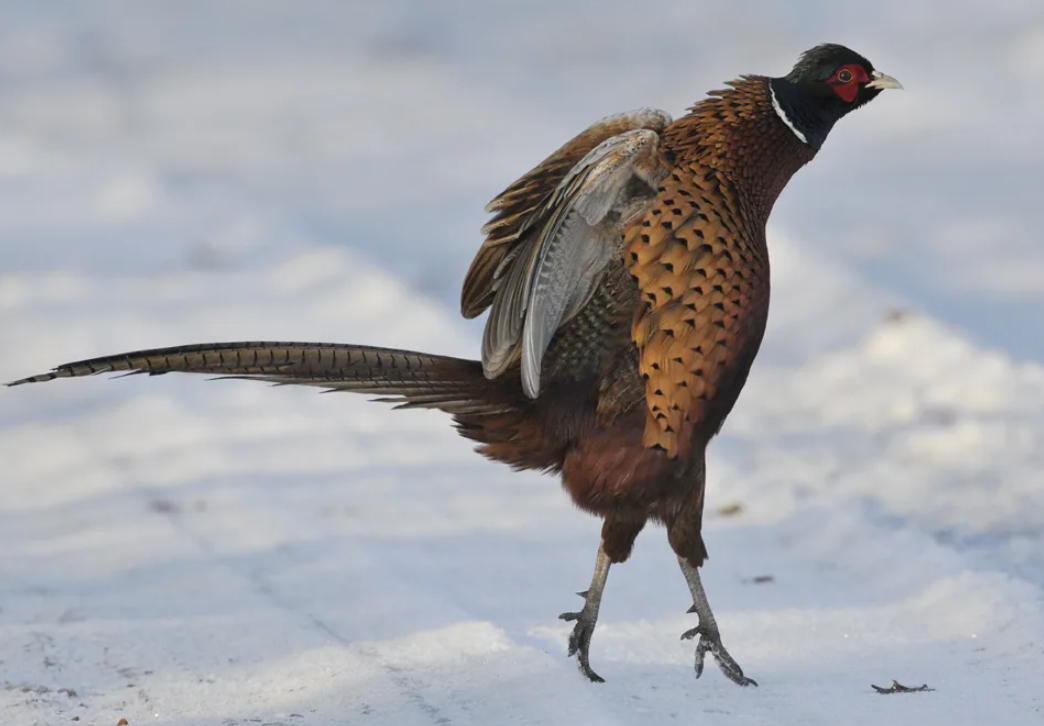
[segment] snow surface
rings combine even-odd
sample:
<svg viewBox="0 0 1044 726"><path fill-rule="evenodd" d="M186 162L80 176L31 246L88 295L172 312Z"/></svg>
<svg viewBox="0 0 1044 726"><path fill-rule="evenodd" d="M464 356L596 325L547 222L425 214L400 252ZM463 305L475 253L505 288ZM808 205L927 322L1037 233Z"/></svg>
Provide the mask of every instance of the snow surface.
<svg viewBox="0 0 1044 726"><path fill-rule="evenodd" d="M849 43L907 85L841 123L818 160L788 187L771 226L775 302L765 347L739 405L710 453L705 582L730 651L761 687L739 690L712 667L694 682L687 591L660 529L645 531L630 562L612 570L591 659L608 684L586 684L564 652L569 627L555 616L575 607L592 569L600 523L574 510L554 480L480 460L437 412L394 412L356 397L185 377L65 381L0 391L0 724L263 724L941 724L1044 723L1044 299L1040 193L1044 163L1044 6L1034 0L989 3L883 0L877 4L661 1L653 9L613 0L295 2L5 2L0 53L0 381L29 375L70 359L145 347L210 340L285 339L359 342L475 356L481 325L459 320L454 302L490 196L595 117L650 103L675 112L740 71L784 72L799 50L828 39ZM880 697L869 688L895 679L934 692Z"/></svg>

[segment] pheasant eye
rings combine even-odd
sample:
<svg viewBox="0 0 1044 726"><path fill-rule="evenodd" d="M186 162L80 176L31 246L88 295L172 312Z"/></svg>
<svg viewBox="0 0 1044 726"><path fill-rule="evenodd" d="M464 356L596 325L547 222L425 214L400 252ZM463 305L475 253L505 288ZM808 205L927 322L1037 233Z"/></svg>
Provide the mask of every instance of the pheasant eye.
<svg viewBox="0 0 1044 726"><path fill-rule="evenodd" d="M847 83L851 82L853 78L853 74L851 70L846 68L839 71L837 75L837 79L842 83Z"/></svg>

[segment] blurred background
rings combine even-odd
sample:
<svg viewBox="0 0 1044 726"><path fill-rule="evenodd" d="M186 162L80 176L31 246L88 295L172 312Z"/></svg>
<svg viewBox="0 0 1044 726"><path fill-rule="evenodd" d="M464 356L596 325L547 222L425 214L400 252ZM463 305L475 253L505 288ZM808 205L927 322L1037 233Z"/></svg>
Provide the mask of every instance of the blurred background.
<svg viewBox="0 0 1044 726"><path fill-rule="evenodd" d="M904 82L908 92L893 94L839 126L815 164L794 178L772 221L820 255L836 258L909 302L1023 358L1044 355L1040 305L1044 288L1041 187L1044 177L1044 6L1034 0L877 2L870 9L842 3L710 2L671 0L644 5L606 0L298 2L100 2L84 4L31 0L5 3L0 45L0 263L7 273L59 268L109 275L213 265L244 267L312 245L346 245L452 309L463 272L478 245L483 203L565 140L604 114L641 106L661 107L678 116L704 93L741 73L783 74L805 48L827 40L846 43Z"/></svg>
<svg viewBox="0 0 1044 726"><path fill-rule="evenodd" d="M825 41L847 44L906 85L838 123L818 158L789 183L769 224L774 293L768 336L744 395L710 454L705 581L731 652L766 688L740 694L715 672L692 684L686 590L660 529L641 536L631 565L613 571L591 657L611 686L586 690L563 653L569 629L555 619L589 579L600 523L575 511L554 481L482 461L437 412L393 412L357 397L178 378L67 381L0 392L0 723L54 725L75 715L90 723L305 723L432 724L675 723L696 714L703 723L1039 723L1044 646L1044 203L1044 4L1037 0L879 0L875 3L568 0L93 0L89 3L0 0L0 382L31 375L68 360L140 348L217 340L319 340L390 345L477 358L482 323L458 317L459 284L480 241L486 201L598 117L647 105L675 115L740 73L785 74L803 50ZM893 678L939 688L936 700L861 698Z"/></svg>

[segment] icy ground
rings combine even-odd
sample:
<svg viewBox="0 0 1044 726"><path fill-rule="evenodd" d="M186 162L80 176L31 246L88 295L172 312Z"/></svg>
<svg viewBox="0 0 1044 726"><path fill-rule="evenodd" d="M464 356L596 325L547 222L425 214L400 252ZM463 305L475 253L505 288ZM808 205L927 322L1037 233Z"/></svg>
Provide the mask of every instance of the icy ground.
<svg viewBox="0 0 1044 726"><path fill-rule="evenodd" d="M591 661L608 683L586 684L564 652L569 628L555 616L578 606L597 548L598 522L573 510L555 480L481 461L438 412L394 412L361 398L187 377L76 380L0 391L0 725L88 724L281 725L714 724L1034 724L1044 722L1044 340L1040 214L1042 95L1016 93L1044 79L1044 7L1004 1L986 11L937 3L878 3L870 14L799 2L794 16L751 2L738 33L732 3L664 2L661 45L633 44L633 5L620 2L169 3L111 2L74 6L35 0L6 7L0 43L0 381L76 358L156 345L241 338L352 341L474 356L481 327L456 317L456 287L476 246L483 202L567 136L603 113L649 103L674 111L739 71L784 71L796 50L828 38L850 42L908 85L841 123L819 159L785 193L771 231L775 295L768 339L743 398L710 454L705 582L731 652L761 687L739 690L712 666L694 682L687 591L660 529L645 531L630 562L612 570ZM934 692L880 696L869 687L895 680ZM710 19L720 31L699 46L684 42Z"/></svg>

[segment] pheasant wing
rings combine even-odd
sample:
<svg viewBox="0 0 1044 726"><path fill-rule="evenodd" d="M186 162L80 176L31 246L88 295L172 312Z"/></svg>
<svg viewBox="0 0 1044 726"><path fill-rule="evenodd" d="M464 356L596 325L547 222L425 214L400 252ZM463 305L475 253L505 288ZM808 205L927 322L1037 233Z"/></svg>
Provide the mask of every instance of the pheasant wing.
<svg viewBox="0 0 1044 726"><path fill-rule="evenodd" d="M613 253L619 251L622 230L632 220L644 213L667 171L659 152L660 135L657 129L639 127L625 130L600 141L567 170L549 191L542 193L540 204L512 222L517 230L515 240L500 242L502 256L487 278L492 308L483 339L483 369L488 378L498 377L521 357L522 384L527 397L536 398L540 391L541 359L557 329L577 314L594 292ZM643 111L617 118L613 123L614 131L626 123L664 126L670 119L660 112ZM488 238L479 257L491 246Z"/></svg>
<svg viewBox="0 0 1044 726"><path fill-rule="evenodd" d="M485 210L494 216L481 230L487 236L466 274L462 291L461 310L464 317L473 319L489 308L493 301L498 284L503 278L507 263L517 255L520 239L531 229L547 218L547 206L555 191L570 172L589 152L605 140L624 132L636 129L647 129L660 133L672 120L666 112L653 109L640 109L603 118L572 139L511 185L488 204Z"/></svg>

